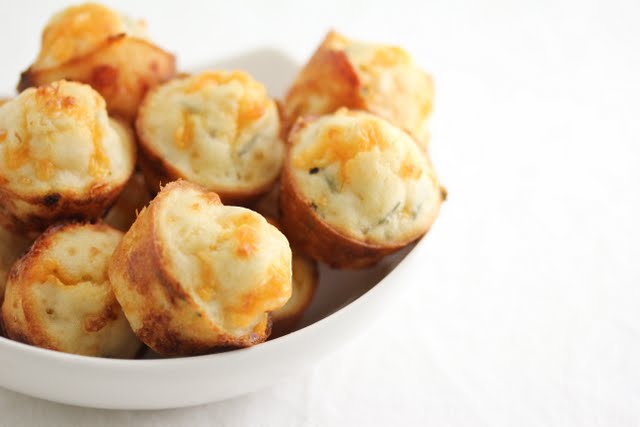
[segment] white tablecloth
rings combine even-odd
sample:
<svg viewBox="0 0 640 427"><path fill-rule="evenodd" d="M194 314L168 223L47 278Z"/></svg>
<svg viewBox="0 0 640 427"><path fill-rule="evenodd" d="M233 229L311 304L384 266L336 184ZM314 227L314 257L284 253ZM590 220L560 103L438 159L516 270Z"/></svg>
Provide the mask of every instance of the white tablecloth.
<svg viewBox="0 0 640 427"><path fill-rule="evenodd" d="M0 390L0 426L172 426L229 425L298 426L302 425L505 426L640 426L640 43L640 2L540 1L536 2L474 1L405 2L396 0L382 3L329 1L305 3L299 1L239 2L130 2L122 0L109 3L134 16L146 18L156 42L178 53L182 65L188 68L207 66L234 57L233 61L280 54L300 64L309 55L330 26L354 37L402 44L435 76L437 100L432 143L433 159L451 195L430 238L432 250L408 291L362 337L304 374L259 392L229 401L187 409L147 412L103 411L59 405ZM40 27L64 2L6 2L0 14L0 52L3 56L0 87L11 90L20 72L36 56ZM289 75L273 77L275 93L287 84Z"/></svg>

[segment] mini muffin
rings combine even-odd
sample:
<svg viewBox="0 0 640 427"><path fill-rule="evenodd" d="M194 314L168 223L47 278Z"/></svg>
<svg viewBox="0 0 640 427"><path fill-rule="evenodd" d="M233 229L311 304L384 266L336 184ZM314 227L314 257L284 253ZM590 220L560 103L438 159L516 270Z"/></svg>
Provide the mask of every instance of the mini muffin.
<svg viewBox="0 0 640 427"><path fill-rule="evenodd" d="M90 219L101 217L105 211L114 201L133 172L135 161L135 148L133 136L127 127L108 117L103 98L89 86L79 83L62 81L47 85L29 89L0 107L0 223L17 232L30 233L41 231L58 220L71 218Z"/></svg>
<svg viewBox="0 0 640 427"><path fill-rule="evenodd" d="M417 67L408 53L398 47L351 40L335 32L330 32L297 77L287 95L284 107L285 129L289 130L299 116L329 114L341 107L371 111L386 118L398 126L412 133L420 143L424 147L428 139L427 120L432 108L433 94L432 78Z"/></svg>
<svg viewBox="0 0 640 427"><path fill-rule="evenodd" d="M317 288L319 275L318 270L317 263L292 247L292 292L291 297L287 303L282 307L272 312L273 327L271 336L272 338L284 335L294 330L310 304ZM280 229L278 222L272 218L267 217L269 222Z"/></svg>
<svg viewBox="0 0 640 427"><path fill-rule="evenodd" d="M283 228L295 247L299 247L311 257L338 268L360 268L374 263L382 257L399 249L424 235L436 218L443 198L443 193L428 158L409 135L385 120L370 113L342 109L335 113L313 119L299 120L289 136L290 146L282 175L280 202Z"/></svg>
<svg viewBox="0 0 640 427"><path fill-rule="evenodd" d="M68 223L51 227L39 237L28 252L16 262L10 272L2 312L6 333L9 338L39 347L81 355L120 358L131 358L135 356L141 345L133 333L113 293L107 274L107 267L111 254L122 237L122 233L104 224Z"/></svg>
<svg viewBox="0 0 640 427"><path fill-rule="evenodd" d="M150 197L143 175L138 172L133 175L118 198L115 205L111 208L105 217L104 222L122 231L126 232L134 222L138 214L150 201Z"/></svg>
<svg viewBox="0 0 640 427"><path fill-rule="evenodd" d="M30 240L26 238L11 232L0 225L0 306L3 302L7 277L10 269L13 264L24 252L30 246Z"/></svg>
<svg viewBox="0 0 640 427"><path fill-rule="evenodd" d="M31 67L22 74L18 88L19 92L31 86L38 86L63 79L80 81L91 85L105 98L110 114L119 116L128 121L133 121L140 102L148 89L172 77L175 73L175 57L149 42L145 22L135 21L99 4L88 3L67 8L53 16L43 31L39 55Z"/></svg>
<svg viewBox="0 0 640 427"><path fill-rule="evenodd" d="M142 165L151 190L158 192L159 185L182 178L201 185L207 189L216 192L225 203L244 203L269 190L279 175L284 155L284 144L280 137L280 126L278 110L274 101L268 97L265 87L243 72L208 71L197 75L178 78L160 86L149 93L141 106L136 124L137 132L143 153Z"/></svg>
<svg viewBox="0 0 640 427"><path fill-rule="evenodd" d="M222 205L217 195L187 181L177 181L167 185L139 216L114 253L109 269L109 275L116 295L134 331L143 342L158 353L171 356L203 354L227 347L244 347L263 342L269 335L271 327L270 312L284 306L291 296L291 251L286 238L260 215L247 209Z"/></svg>

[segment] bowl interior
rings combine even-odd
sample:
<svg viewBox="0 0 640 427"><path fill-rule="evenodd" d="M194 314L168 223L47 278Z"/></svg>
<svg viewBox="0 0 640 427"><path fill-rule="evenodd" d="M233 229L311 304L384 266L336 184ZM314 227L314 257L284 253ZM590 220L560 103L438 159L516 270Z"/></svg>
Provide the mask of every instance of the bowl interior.
<svg viewBox="0 0 640 427"><path fill-rule="evenodd" d="M320 275L320 281L312 302L299 323L296 330L301 329L318 321L330 315L358 298L371 289L396 267L415 245L411 245L396 253L387 257L373 267L361 270L336 270L323 265L319 265ZM300 67L299 63L282 51L272 48L258 48L230 57L217 59L200 64L191 65L186 68L195 72L211 69L224 69L229 70L240 69L248 72L265 85L271 95L277 99L283 99L288 86L293 80ZM142 358L159 358L160 356L147 349ZM10 88L5 88L5 92L10 93ZM0 336L0 340L5 339Z"/></svg>
<svg viewBox="0 0 640 427"><path fill-rule="evenodd" d="M323 264L319 264L319 282L317 290L309 307L300 321L292 332L302 329L334 313L357 299L371 289L389 274L406 256L416 245L413 244L390 256L386 257L373 267L359 270L339 270L333 269ZM155 359L164 357L147 348L142 355L142 359ZM276 341L280 337L271 339ZM235 350L228 350L227 353Z"/></svg>

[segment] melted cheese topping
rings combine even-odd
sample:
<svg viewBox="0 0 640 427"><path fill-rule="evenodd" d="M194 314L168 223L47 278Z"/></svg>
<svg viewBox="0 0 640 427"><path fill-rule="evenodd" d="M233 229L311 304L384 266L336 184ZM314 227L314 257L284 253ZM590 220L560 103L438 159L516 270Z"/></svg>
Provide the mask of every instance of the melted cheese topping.
<svg viewBox="0 0 640 427"><path fill-rule="evenodd" d="M107 114L105 100L88 85L72 82L60 81L53 84L25 90L16 98L0 106L0 143L0 183L13 191L32 195L68 189L79 191L85 190L98 183L109 181L119 183L128 177L133 167L134 157L131 141L125 136L120 126L111 121Z"/></svg>
<svg viewBox="0 0 640 427"><path fill-rule="evenodd" d="M432 110L433 96L433 84L431 78L418 67L408 53L400 47L350 40L343 36L336 33L331 33L327 41L329 48L344 51L357 74L360 81L360 95L368 109L387 118L401 127L412 132L420 139L424 138L428 133L426 126L428 117Z"/></svg>
<svg viewBox="0 0 640 427"><path fill-rule="evenodd" d="M277 177L283 161L284 147L279 137L279 119L276 105L267 95L265 87L244 73L236 71L232 72L206 72L194 76L174 80L154 90L146 99L138 123L145 144L179 172L182 177L216 191L250 191L268 184Z"/></svg>
<svg viewBox="0 0 640 427"><path fill-rule="evenodd" d="M107 273L108 264L112 253L122 237L122 233L106 226L86 224L66 226L59 230L43 237L47 244L39 244L39 252L30 255L38 258L29 263L16 282L8 286L21 286L23 307L30 312L29 317L38 323L45 335L48 343L61 351L109 357L131 357L139 346L139 342L131 330L113 294Z"/></svg>
<svg viewBox="0 0 640 427"><path fill-rule="evenodd" d="M92 3L87 3L81 5L69 7L53 16L48 23L43 32L40 53L33 66L34 69L51 68L65 63L73 59L90 53L112 37L122 34L138 38L147 38L146 25L141 21L135 21L104 6Z"/></svg>
<svg viewBox="0 0 640 427"><path fill-rule="evenodd" d="M385 120L371 114L342 109L331 115L324 116L309 123L292 136L291 163L294 179L300 191L320 217L331 226L347 236L371 243L384 244L401 243L421 230L439 205L441 196L437 179L424 154L407 134Z"/></svg>
<svg viewBox="0 0 640 427"><path fill-rule="evenodd" d="M226 333L236 337L245 335L263 327L269 312L283 306L291 296L291 251L285 237L257 213L240 207L225 206L195 188L169 192L157 219L159 236L162 240L170 271L207 315L214 325Z"/></svg>

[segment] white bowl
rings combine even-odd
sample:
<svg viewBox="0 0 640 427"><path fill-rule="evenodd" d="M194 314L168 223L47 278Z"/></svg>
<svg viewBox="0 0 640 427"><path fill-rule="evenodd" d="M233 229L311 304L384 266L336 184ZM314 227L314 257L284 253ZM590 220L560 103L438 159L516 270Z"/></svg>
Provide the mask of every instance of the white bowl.
<svg viewBox="0 0 640 427"><path fill-rule="evenodd" d="M361 271L337 272L322 267L318 294L303 322L309 325L293 333L250 348L203 356L168 359L120 360L80 356L38 348L0 337L0 386L21 393L57 402L88 407L119 409L157 409L190 406L226 399L262 388L310 367L367 329L402 290L416 277L410 273L419 269L420 259L428 239L424 239L412 251L408 248L384 260L373 268Z"/></svg>
<svg viewBox="0 0 640 427"><path fill-rule="evenodd" d="M410 272L420 270L420 255L423 251L428 238L387 258L373 268L357 271L337 271L321 267L319 288L312 303L301 323L304 327L293 333L249 348L222 353L188 358L124 360L85 357L37 348L0 337L0 387L48 400L81 406L116 409L157 409L190 406L229 398L259 389L306 369L354 338L369 327L392 301L416 277ZM196 70L211 68L228 69L244 69L266 85L273 97L282 95L299 67L286 53L272 48L261 48L190 68Z"/></svg>

